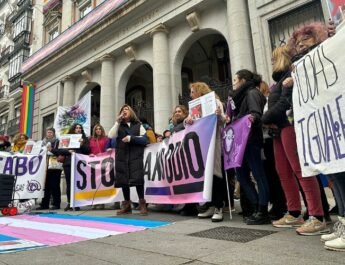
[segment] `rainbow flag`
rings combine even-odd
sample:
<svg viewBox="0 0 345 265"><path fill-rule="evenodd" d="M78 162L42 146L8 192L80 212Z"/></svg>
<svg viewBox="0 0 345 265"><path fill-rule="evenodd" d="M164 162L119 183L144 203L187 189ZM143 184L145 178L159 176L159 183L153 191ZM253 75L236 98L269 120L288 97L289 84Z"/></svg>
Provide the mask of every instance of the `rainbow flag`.
<svg viewBox="0 0 345 265"><path fill-rule="evenodd" d="M20 119L20 133L24 133L25 134L29 137L31 137L32 133L33 114L34 108L34 103L35 89L33 84L26 82L23 83L22 96L22 105Z"/></svg>

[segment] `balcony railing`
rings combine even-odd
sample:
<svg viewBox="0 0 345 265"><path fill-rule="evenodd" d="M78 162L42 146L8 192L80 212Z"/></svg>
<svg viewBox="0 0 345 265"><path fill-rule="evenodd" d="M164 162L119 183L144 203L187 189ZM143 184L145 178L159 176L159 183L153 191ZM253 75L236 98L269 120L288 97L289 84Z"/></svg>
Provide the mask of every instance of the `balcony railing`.
<svg viewBox="0 0 345 265"><path fill-rule="evenodd" d="M16 90L21 87L21 73L18 73L17 75L10 80L9 80L10 82L9 93L11 93L15 91Z"/></svg>
<svg viewBox="0 0 345 265"><path fill-rule="evenodd" d="M28 46L30 43L30 32L26 31L22 31L15 39L14 48L13 52L15 52L25 47L29 47Z"/></svg>
<svg viewBox="0 0 345 265"><path fill-rule="evenodd" d="M15 46L11 45L9 46L1 52L0 57L0 64L2 64L6 63L9 59L10 54L13 52L14 48L14 47Z"/></svg>
<svg viewBox="0 0 345 265"><path fill-rule="evenodd" d="M9 121L8 120L7 135L13 135L19 132L19 127L20 117L16 117L18 118L13 119Z"/></svg>
<svg viewBox="0 0 345 265"><path fill-rule="evenodd" d="M7 85L2 85L4 86L0 87L0 100L8 97L9 93L9 86Z"/></svg>

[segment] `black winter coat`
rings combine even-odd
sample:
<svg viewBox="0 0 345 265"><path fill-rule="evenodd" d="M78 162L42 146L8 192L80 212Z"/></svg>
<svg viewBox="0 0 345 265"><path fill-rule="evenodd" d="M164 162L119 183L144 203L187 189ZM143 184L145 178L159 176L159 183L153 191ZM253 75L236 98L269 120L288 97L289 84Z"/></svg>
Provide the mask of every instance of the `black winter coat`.
<svg viewBox="0 0 345 265"><path fill-rule="evenodd" d="M259 144L259 145L263 144L263 136L261 119L263 112L264 107L266 103L266 99L264 95L257 89L253 82L247 82L234 92L233 99L236 107L233 121L234 120L241 118L246 115L250 114L254 116L254 121L252 125L251 131L248 138L248 144Z"/></svg>
<svg viewBox="0 0 345 265"><path fill-rule="evenodd" d="M117 147L116 155L115 172L116 170L115 181L115 187L137 186L144 185L144 167L143 163L144 149L147 144L147 139L146 135L140 137L140 132L141 122L131 122L129 127L127 123L121 123L119 127L118 132L116 143L116 149ZM128 135L132 136L129 143L125 143L121 140Z"/></svg>
<svg viewBox="0 0 345 265"><path fill-rule="evenodd" d="M273 124L280 128L288 127L290 124L287 118L286 111L292 107L292 88L283 88L282 83L286 78L291 77L291 71L287 71L285 72L277 72L272 75L273 79L277 82L272 88L270 94L268 98L268 109L265 113L262 118L262 124Z"/></svg>

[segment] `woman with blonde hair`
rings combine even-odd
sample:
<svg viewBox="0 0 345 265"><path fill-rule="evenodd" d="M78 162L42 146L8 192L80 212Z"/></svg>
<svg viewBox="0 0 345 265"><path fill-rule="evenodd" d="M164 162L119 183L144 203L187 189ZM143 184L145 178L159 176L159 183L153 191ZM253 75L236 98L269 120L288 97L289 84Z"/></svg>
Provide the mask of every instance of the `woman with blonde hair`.
<svg viewBox="0 0 345 265"><path fill-rule="evenodd" d="M147 214L146 202L144 198L144 167L143 163L144 149L147 144L147 138L145 129L137 117L133 110L128 104L124 104L120 109L119 114L114 125L110 130L108 134L109 138L116 138L116 158L115 169L116 173L115 180L115 186L122 188L123 194L125 199L122 204L122 209L116 212L118 215L123 214L128 214L132 212L130 197L130 187L135 185L139 199L139 208L140 214L145 215Z"/></svg>
<svg viewBox="0 0 345 265"><path fill-rule="evenodd" d="M89 140L90 152L90 156L94 156L104 152L106 151L109 144L110 139L106 136L105 131L102 125L98 124L96 124L93 129L92 138L91 136ZM92 209L97 209L97 207L102 210L105 208L104 204L99 204L101 205L93 205Z"/></svg>
<svg viewBox="0 0 345 265"><path fill-rule="evenodd" d="M29 138L26 134L21 133L17 133L14 138L12 148L11 146L11 151L15 153L18 152L22 153L24 151L25 147L26 144Z"/></svg>
<svg viewBox="0 0 345 265"><path fill-rule="evenodd" d="M283 46L275 49L272 56L273 72L272 77L276 82L272 90L268 100L268 110L262 118L262 122L277 132L274 140L274 148L276 167L285 195L287 203L288 212L285 216L278 220L273 222L273 226L278 227L296 227L301 226L295 231L299 234L306 235L312 235L319 234L327 227L323 221L324 213L322 207L319 184L316 177L303 178L299 161L297 150L296 137L293 125L286 114L292 107L292 85L285 82L291 78L291 69L292 59L288 46ZM305 223L301 213L301 203L299 189L299 184L305 195L307 201L309 214L312 215L312 222Z"/></svg>
<svg viewBox="0 0 345 265"><path fill-rule="evenodd" d="M222 168L222 159L221 155L222 151L221 144L221 129L225 122L226 118L224 112L223 105L216 94L216 102L217 106L216 110L217 120L216 143L214 157L213 182L211 207L203 213L199 213L198 216L200 218L211 218L212 222L219 222L223 220L223 213L225 186L224 187ZM190 95L192 99L195 99L212 92L212 91L206 83L200 82L196 82L191 84L190 85ZM185 121L188 124L192 124L194 119L189 115Z"/></svg>
<svg viewBox="0 0 345 265"><path fill-rule="evenodd" d="M97 155L97 154L105 152L107 148L109 142L109 138L107 137L103 126L99 124L96 124L93 129L92 138L91 136L89 140L90 150L90 155Z"/></svg>

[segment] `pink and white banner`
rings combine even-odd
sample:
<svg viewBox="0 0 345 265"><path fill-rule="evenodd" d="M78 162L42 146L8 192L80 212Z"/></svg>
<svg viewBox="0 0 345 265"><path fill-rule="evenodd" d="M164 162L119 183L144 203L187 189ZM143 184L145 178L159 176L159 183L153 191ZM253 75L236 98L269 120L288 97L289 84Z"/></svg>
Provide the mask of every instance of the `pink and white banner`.
<svg viewBox="0 0 345 265"><path fill-rule="evenodd" d="M71 207L78 207L90 205L105 204L123 200L122 190L114 188L115 178L115 151L110 152L106 152L93 157L87 155L77 154L74 153L72 157L71 192Z"/></svg>
<svg viewBox="0 0 345 265"><path fill-rule="evenodd" d="M148 203L175 204L211 201L214 158L217 116L214 114L195 121L193 125L188 127L184 130L174 134L164 142L151 145L145 148L144 159L145 193L145 198Z"/></svg>

